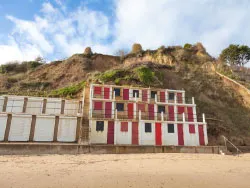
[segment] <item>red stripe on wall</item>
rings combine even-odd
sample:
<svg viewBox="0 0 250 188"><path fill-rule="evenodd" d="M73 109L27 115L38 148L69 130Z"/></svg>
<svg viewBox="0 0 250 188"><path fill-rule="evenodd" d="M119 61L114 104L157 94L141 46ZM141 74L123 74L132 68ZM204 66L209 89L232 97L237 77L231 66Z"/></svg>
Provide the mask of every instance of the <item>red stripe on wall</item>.
<svg viewBox="0 0 250 188"><path fill-rule="evenodd" d="M148 110L149 116L149 120L154 120L154 104L148 104Z"/></svg>
<svg viewBox="0 0 250 188"><path fill-rule="evenodd" d="M165 92L160 92L160 102L165 102Z"/></svg>
<svg viewBox="0 0 250 188"><path fill-rule="evenodd" d="M109 99L110 97L110 88L104 88L104 99Z"/></svg>
<svg viewBox="0 0 250 188"><path fill-rule="evenodd" d="M168 113L169 119L168 117L169 121L174 121L175 120L174 111L174 106L168 106Z"/></svg>
<svg viewBox="0 0 250 188"><path fill-rule="evenodd" d="M102 110L102 102L100 101L94 101L94 110Z"/></svg>
<svg viewBox="0 0 250 188"><path fill-rule="evenodd" d="M112 102L105 102L105 118L111 118L112 112Z"/></svg>
<svg viewBox="0 0 250 188"><path fill-rule="evenodd" d="M142 101L147 101L148 100L147 91L148 90L142 90Z"/></svg>
<svg viewBox="0 0 250 188"><path fill-rule="evenodd" d="M183 114L185 112L185 108L180 106L178 106L178 114Z"/></svg>
<svg viewBox="0 0 250 188"><path fill-rule="evenodd" d="M183 103L182 94L183 93L177 93L177 103Z"/></svg>
<svg viewBox="0 0 250 188"><path fill-rule="evenodd" d="M123 92L123 100L129 100L129 89L125 89L124 87Z"/></svg>
<svg viewBox="0 0 250 188"><path fill-rule="evenodd" d="M128 109L128 119L133 119L133 103L128 103L128 107L127 105Z"/></svg>
<svg viewBox="0 0 250 188"><path fill-rule="evenodd" d="M138 145L139 144L138 133L138 122L132 122L132 144L134 145Z"/></svg>
<svg viewBox="0 0 250 188"><path fill-rule="evenodd" d="M155 141L156 145L162 145L162 134L161 123L155 123Z"/></svg>
<svg viewBox="0 0 250 188"><path fill-rule="evenodd" d="M107 144L114 144L114 122L113 121L109 121L108 124L107 140Z"/></svg>
<svg viewBox="0 0 250 188"><path fill-rule="evenodd" d="M193 111L193 107L187 107L188 116L188 120L189 122L193 122L194 120Z"/></svg>
<svg viewBox="0 0 250 188"><path fill-rule="evenodd" d="M199 137L199 141L200 145L205 145L205 141L204 134L203 125L198 125Z"/></svg>
<svg viewBox="0 0 250 188"><path fill-rule="evenodd" d="M177 124L178 130L178 145L184 145L184 141L183 128L183 124Z"/></svg>

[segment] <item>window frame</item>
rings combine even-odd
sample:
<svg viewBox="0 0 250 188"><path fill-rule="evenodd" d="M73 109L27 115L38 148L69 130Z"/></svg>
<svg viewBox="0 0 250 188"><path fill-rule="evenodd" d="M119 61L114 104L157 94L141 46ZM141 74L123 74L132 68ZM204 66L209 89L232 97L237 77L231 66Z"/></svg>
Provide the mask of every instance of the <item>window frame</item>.
<svg viewBox="0 0 250 188"><path fill-rule="evenodd" d="M168 128L168 133L172 134L175 133L175 128L174 124L167 124ZM171 129L170 130L170 128L171 128Z"/></svg>
<svg viewBox="0 0 250 188"><path fill-rule="evenodd" d="M145 133L152 133L152 123L145 123ZM148 127L149 126L151 127ZM151 130L148 130L149 129Z"/></svg>

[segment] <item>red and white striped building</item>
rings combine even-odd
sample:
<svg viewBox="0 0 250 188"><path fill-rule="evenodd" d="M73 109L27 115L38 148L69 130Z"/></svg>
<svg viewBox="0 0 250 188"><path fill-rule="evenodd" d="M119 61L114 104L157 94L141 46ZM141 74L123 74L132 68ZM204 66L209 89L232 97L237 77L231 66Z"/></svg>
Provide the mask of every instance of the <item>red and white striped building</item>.
<svg viewBox="0 0 250 188"><path fill-rule="evenodd" d="M196 105L193 97L191 103L186 103L185 92L184 90L176 90L147 88L143 88L124 86L104 85L92 84L90 87L90 104L89 111L90 133L90 144L106 144L129 145L179 145L192 146L207 145L208 141L207 136L207 125L204 114L200 122L197 120Z"/></svg>

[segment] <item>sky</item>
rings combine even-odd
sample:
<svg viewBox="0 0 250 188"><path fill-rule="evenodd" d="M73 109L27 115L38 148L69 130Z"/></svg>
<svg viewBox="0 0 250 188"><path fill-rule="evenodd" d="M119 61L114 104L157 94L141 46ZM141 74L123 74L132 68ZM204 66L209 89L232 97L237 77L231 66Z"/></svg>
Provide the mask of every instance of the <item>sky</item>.
<svg viewBox="0 0 250 188"><path fill-rule="evenodd" d="M38 56L44 57L46 61L51 61L66 58L76 53L82 53L87 46L91 47L93 52L107 54L115 54L119 49L130 50L133 43L140 43L144 49L156 49L161 46L183 45L186 43L196 44L194 43L201 42L212 56L217 57L223 49L229 46L229 44L242 44L250 46L250 0L187 0L149 0L0 0L0 64L12 61L18 61L33 60Z"/></svg>

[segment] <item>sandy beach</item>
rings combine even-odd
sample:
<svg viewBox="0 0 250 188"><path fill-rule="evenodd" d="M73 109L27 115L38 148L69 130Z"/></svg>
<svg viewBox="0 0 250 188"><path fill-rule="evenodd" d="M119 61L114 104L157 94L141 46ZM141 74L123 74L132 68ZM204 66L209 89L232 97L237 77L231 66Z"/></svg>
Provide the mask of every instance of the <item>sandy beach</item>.
<svg viewBox="0 0 250 188"><path fill-rule="evenodd" d="M121 188L130 187L155 187L160 188L164 187L207 188L225 188L234 187L246 188L250 188L250 154L244 154L239 157L235 156L227 156L207 154L129 154L125 155L58 155L36 156L0 156L0 188L59 188L64 187L71 188L82 188L95 187L110 188L117 187Z"/></svg>

